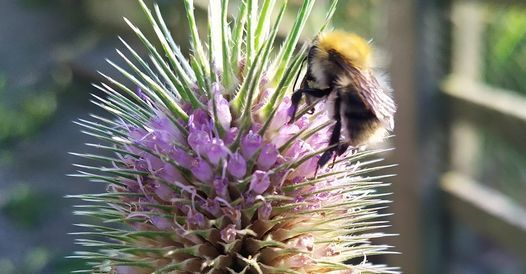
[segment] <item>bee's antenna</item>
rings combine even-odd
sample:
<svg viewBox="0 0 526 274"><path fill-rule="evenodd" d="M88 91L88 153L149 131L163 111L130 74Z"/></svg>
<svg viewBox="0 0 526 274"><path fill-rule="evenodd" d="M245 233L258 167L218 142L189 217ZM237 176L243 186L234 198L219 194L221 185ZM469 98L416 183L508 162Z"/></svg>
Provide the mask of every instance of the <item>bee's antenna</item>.
<svg viewBox="0 0 526 274"><path fill-rule="evenodd" d="M308 56L306 55L301 62L301 65L296 77L295 80L293 87L294 92L296 89L297 82L301 73L303 67L306 61Z"/></svg>

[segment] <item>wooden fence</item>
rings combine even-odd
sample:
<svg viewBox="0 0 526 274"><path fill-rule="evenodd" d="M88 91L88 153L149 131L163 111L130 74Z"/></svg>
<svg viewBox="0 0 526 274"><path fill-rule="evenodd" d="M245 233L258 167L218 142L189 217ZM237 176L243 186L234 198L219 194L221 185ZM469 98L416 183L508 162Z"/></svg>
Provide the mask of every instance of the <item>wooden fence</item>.
<svg viewBox="0 0 526 274"><path fill-rule="evenodd" d="M389 50L392 56L391 74L399 108L395 145L397 149L393 161L400 163L399 174L393 185L394 197L393 231L402 234L392 242L403 255L391 257L391 264L400 265L406 274L447 274L452 242L450 227L451 223L462 223L517 255L526 258L526 209L506 195L472 178L469 163L478 156L480 141L476 129L481 128L499 136L519 151L525 152L526 124L526 98L485 84L481 78L484 23L481 14L481 5L489 3L493 5L525 5L526 1L432 1L399 0L391 2L389 10ZM449 61L440 63L439 53Z"/></svg>

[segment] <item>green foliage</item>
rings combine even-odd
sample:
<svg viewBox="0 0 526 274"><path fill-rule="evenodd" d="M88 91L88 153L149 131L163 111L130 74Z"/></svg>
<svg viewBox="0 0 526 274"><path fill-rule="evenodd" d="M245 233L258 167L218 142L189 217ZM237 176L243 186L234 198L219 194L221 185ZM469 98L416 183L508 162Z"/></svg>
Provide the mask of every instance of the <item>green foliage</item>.
<svg viewBox="0 0 526 274"><path fill-rule="evenodd" d="M33 248L29 251L24 259L23 265L24 265L23 269L24 269L26 273L37 273L42 271L45 266L49 263L50 257L50 251L44 248L38 247L34 248Z"/></svg>
<svg viewBox="0 0 526 274"><path fill-rule="evenodd" d="M0 258L0 274L10 274L15 273L15 267L14 263L10 260L5 258Z"/></svg>
<svg viewBox="0 0 526 274"><path fill-rule="evenodd" d="M0 77L0 103L0 144L19 139L25 138L33 134L46 122L52 117L56 110L57 106L57 92L51 90L25 93L20 99L15 96L7 97L14 92L7 92L7 82L5 77Z"/></svg>
<svg viewBox="0 0 526 274"><path fill-rule="evenodd" d="M62 253L58 253L51 247L32 247L24 253L20 262L15 262L6 258L0 258L0 274L30 274L41 273L66 274L71 273L75 270L80 268L84 265L84 261L73 259L66 259Z"/></svg>
<svg viewBox="0 0 526 274"><path fill-rule="evenodd" d="M526 156L505 140L497 135L481 130L479 136L481 136L481 147L480 156L475 164L477 168L477 180L488 185L526 207L526 189L524 183L526 180L526 171L524 168L526 161Z"/></svg>
<svg viewBox="0 0 526 274"><path fill-rule="evenodd" d="M61 2L63 0L18 0L22 5L33 8L47 7L50 6L55 5Z"/></svg>
<svg viewBox="0 0 526 274"><path fill-rule="evenodd" d="M48 268L52 270L52 273L57 274L68 274L73 272L73 271L83 267L85 263L85 261L77 259L69 259L64 257L63 254L54 254L53 258L50 262L49 261Z"/></svg>
<svg viewBox="0 0 526 274"><path fill-rule="evenodd" d="M376 14L382 10L379 8L380 4L385 4L385 1L377 0L355 0L351 1L342 1L336 10L333 19L334 25L338 28L342 28L347 31L354 32L368 38L375 38L374 34L378 33L377 27L381 17Z"/></svg>
<svg viewBox="0 0 526 274"><path fill-rule="evenodd" d="M0 210L17 226L26 229L35 229L52 213L54 199L48 195L42 193L34 190L27 185L18 185L10 190L3 193L0 197Z"/></svg>
<svg viewBox="0 0 526 274"><path fill-rule="evenodd" d="M488 23L484 44L486 48L484 56L485 68L484 75L485 79L489 84L524 94L526 94L526 77L524 77L526 70L526 9L521 7L512 7L514 8L501 9L492 8L488 10Z"/></svg>
<svg viewBox="0 0 526 274"><path fill-rule="evenodd" d="M487 12L487 27L485 35L484 73L485 81L491 85L521 94L526 96L526 7L512 7L500 8L489 6ZM526 158L502 138L488 132L482 131L480 135L482 144L479 160L477 164L479 172L478 179L482 182L490 184L494 188L523 204L526 193L524 189L524 183L526 176L524 169Z"/></svg>

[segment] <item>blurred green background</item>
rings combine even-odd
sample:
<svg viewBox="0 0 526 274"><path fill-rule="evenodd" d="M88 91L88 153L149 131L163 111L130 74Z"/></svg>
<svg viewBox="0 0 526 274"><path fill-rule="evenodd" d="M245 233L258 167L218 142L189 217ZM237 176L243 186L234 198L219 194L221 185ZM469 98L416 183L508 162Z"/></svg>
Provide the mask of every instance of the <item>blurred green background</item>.
<svg viewBox="0 0 526 274"><path fill-rule="evenodd" d="M71 213L74 201L63 199L64 195L104 191L103 186L64 176L75 171L71 164L80 161L66 152L88 152L83 143L93 141L80 133L80 129L71 122L77 118L87 118L89 113L106 115L90 103L89 93L96 91L89 84L100 80L96 70L112 73L104 58L118 60L113 49L120 46L116 35L131 36L122 20L123 15L140 25L146 25L134 0L1 0L0 5L0 273L70 273L80 262L64 258L74 250L73 237L66 233L75 231L73 224L81 221ZM397 98L415 100L416 110L410 114L419 117L418 125L408 125L415 130L415 138L429 138L416 144L400 135L398 141L405 148L415 146L431 152L426 156L431 161L423 161L426 179L421 181L416 172L402 163L398 172L405 178L413 173L417 186L429 181L436 185L431 190L433 210L421 209L426 218L397 211L405 201L395 191L394 223L393 232L403 234L398 243L403 253L412 246L418 246L426 260L417 263L402 255L382 259L394 265L401 265L407 273L496 274L526 274L525 254L502 243L491 235L483 233L478 228L451 216L444 201L448 196L442 193L439 186L442 173L456 168L450 159L456 142L475 142L462 134L450 139L449 131L456 118L451 116L448 101L441 92L442 81L455 72L452 66L455 48L454 33L460 23L451 18L456 1L364 0L342 0L334 18L335 28L358 33L372 40L377 50L377 65L393 74L393 84L400 82L394 70L408 68L417 76L414 90L396 90ZM485 3L474 1L478 16L479 42L479 82L522 99L526 92L526 10L523 4ZM471 178L508 198L523 213L526 202L526 156L517 146L493 131L478 126L475 130L476 148L471 161L462 162ZM169 25L185 50L187 37L181 1L158 0L167 15ZM437 225L417 223L416 230L423 235L440 235L432 241L425 242L426 237L418 236L406 244L407 234L397 216L414 220L433 220ZM303 37L307 42L323 20L329 1L320 0ZM399 30L395 22L408 14L416 18L410 29ZM286 22L291 22L301 1L291 0ZM413 58L395 64L396 54L406 48ZM432 115L420 117L420 111L429 107L435 110ZM414 40L394 36L398 32L409 33ZM205 9L197 9L198 19L206 19ZM401 116L397 121L400 128L410 120ZM196 1L199 7L205 7L207 1ZM419 18L421 14L432 14L433 18ZM404 184L403 180L394 179L393 184ZM423 191L417 197L425 199L427 194ZM526 107L516 111L526 114ZM234 12L236 2L231 0ZM522 232L526 235L526 225Z"/></svg>

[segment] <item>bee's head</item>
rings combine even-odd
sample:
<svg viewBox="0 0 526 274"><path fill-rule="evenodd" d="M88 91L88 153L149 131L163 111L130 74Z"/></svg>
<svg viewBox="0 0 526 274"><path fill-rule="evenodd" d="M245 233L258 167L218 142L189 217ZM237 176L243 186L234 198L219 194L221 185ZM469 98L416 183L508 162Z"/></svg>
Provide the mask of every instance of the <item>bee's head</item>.
<svg viewBox="0 0 526 274"><path fill-rule="evenodd" d="M314 59L321 62L330 62L329 58L331 54L335 54L344 59L344 61L358 69L365 69L369 67L372 53L372 49L368 42L357 34L340 31L334 31L332 32L324 33L318 36L314 43L311 51L309 54L309 59Z"/></svg>

